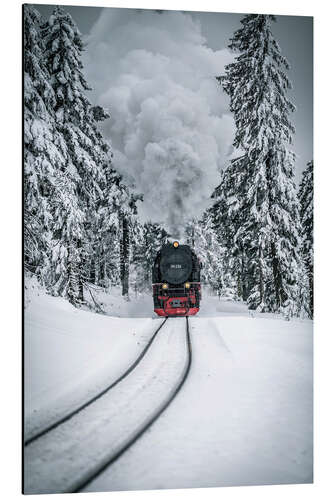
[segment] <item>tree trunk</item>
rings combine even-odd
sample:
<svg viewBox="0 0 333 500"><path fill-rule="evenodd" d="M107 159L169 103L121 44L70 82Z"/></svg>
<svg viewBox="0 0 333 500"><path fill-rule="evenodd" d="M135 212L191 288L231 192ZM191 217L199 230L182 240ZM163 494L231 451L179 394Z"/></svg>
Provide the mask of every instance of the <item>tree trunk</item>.
<svg viewBox="0 0 333 500"><path fill-rule="evenodd" d="M259 286L260 300L260 304L258 305L262 305L263 304L264 296L264 291L263 274L262 269L261 262L259 262Z"/></svg>
<svg viewBox="0 0 333 500"><path fill-rule="evenodd" d="M128 299L129 287L129 232L128 221L127 217L123 214L120 215L121 221L121 225L122 229L121 233L120 250L120 276L122 287L122 296Z"/></svg>
<svg viewBox="0 0 333 500"><path fill-rule="evenodd" d="M272 260L273 278L276 297L277 310L279 310L282 304L281 295L281 290L282 286L278 260L277 258L274 244L273 243L271 244Z"/></svg>
<svg viewBox="0 0 333 500"><path fill-rule="evenodd" d="M84 277L83 270L84 266L83 257L82 246L82 242L83 241L79 240L77 245L78 251L78 264L77 268L78 278L78 301L82 303L84 302L84 295L83 284L84 280L83 275Z"/></svg>
<svg viewBox="0 0 333 500"><path fill-rule="evenodd" d="M309 265L309 272L308 270L309 276L309 292L310 304L310 308L311 318L313 318L314 314L314 307L313 288L313 266L311 265Z"/></svg>
<svg viewBox="0 0 333 500"><path fill-rule="evenodd" d="M95 263L92 257L90 257L89 267L90 269L89 278L90 282L96 284L95 277L96 276L95 269Z"/></svg>
<svg viewBox="0 0 333 500"><path fill-rule="evenodd" d="M246 260L244 250L243 252L242 250L241 259L241 283L242 281L241 288L242 292L241 296L243 301L246 302L248 297L247 275Z"/></svg>
<svg viewBox="0 0 333 500"><path fill-rule="evenodd" d="M260 295L260 304L263 305L264 305L265 301L265 290L264 275L262 267L262 261L263 257L262 252L262 248L260 245L259 250L259 263L258 261L259 267L259 277L260 281L259 285Z"/></svg>
<svg viewBox="0 0 333 500"><path fill-rule="evenodd" d="M94 283L97 287L99 284L100 279L99 274L99 255L95 255L94 268Z"/></svg>
<svg viewBox="0 0 333 500"><path fill-rule="evenodd" d="M79 292L78 283L78 273L77 258L77 254L76 249L69 245L68 252L68 267L67 271L68 273L68 280L67 295L70 302L74 305L76 305L78 301Z"/></svg>

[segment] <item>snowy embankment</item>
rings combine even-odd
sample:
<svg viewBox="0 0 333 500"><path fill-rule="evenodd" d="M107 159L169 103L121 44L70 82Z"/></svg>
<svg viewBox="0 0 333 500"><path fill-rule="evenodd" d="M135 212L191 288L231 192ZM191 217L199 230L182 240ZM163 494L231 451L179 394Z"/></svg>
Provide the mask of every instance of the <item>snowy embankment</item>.
<svg viewBox="0 0 333 500"><path fill-rule="evenodd" d="M24 357L25 411L25 441L39 430L52 423L77 407L120 376L143 349L161 320L148 318L133 318L119 319L77 309L63 299L49 296L35 282L27 279L26 292Z"/></svg>
<svg viewBox="0 0 333 500"><path fill-rule="evenodd" d="M249 314L244 304L225 301L204 294L200 314L190 320L193 349L193 363L188 379L174 401L149 430L116 462L87 487L86 491L121 490L291 483L312 482L312 321L304 320L286 321L275 315ZM34 292L26 312L26 383L27 413L37 425L39 409L44 416L58 411L58 402L63 400L64 406L73 404L72 398L82 397L106 380L119 375L144 346L159 320L151 320L151 297L133 298L129 305L116 296L105 296L104 307L107 313L125 316L127 308L139 309L147 318L118 318L99 315L75 309L63 300L50 297L40 292L39 297ZM160 373L152 355L145 369L155 374L165 389L170 380ZM128 429L133 423L130 419L141 409L139 397L134 410L124 415L124 426ZM98 457L101 450L97 444L91 448L91 457ZM165 360L172 362L173 356L168 347L165 351ZM48 442L48 449L57 449L60 441ZM40 460L51 458L40 449L37 454ZM34 478L34 491L38 490L38 479ZM91 423L98 416L91 412ZM44 485L48 489L48 480L43 477ZM176 323L182 319L168 321Z"/></svg>

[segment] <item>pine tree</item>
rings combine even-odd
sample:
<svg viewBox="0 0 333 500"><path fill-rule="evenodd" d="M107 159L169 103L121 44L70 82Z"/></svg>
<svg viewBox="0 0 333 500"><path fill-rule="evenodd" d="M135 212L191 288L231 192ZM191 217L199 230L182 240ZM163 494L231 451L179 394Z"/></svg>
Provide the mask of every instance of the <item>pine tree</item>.
<svg viewBox="0 0 333 500"><path fill-rule="evenodd" d="M99 122L108 118L108 114L101 106L92 106L85 93L90 89L83 75L81 56L84 47L80 34L70 15L57 6L49 20L43 23L40 15L33 7L25 6L24 26L25 48L25 164L24 183L25 207L25 262L29 269L37 273L51 293L65 296L75 305L84 301L83 284L89 280L101 286L115 285L122 281L124 290L128 294L128 264L130 256L130 230L138 196L133 196L112 165L112 150L99 131Z"/></svg>
<svg viewBox="0 0 333 500"><path fill-rule="evenodd" d="M201 281L209 286L219 297L223 296L235 298L235 281L230 274L228 265L229 261L224 239L214 222L214 214L212 208L205 212L200 220L193 220L188 223L185 232L187 242L194 250L199 259L202 264Z"/></svg>
<svg viewBox="0 0 333 500"><path fill-rule="evenodd" d="M142 200L142 195L135 195L129 192L129 188L122 186L121 204L118 209L118 213L120 230L119 237L120 235L120 278L122 289L122 296L127 300L129 300L130 263L131 257L132 246L133 224L135 224L135 219L132 218L137 215L137 208L136 204L139 198Z"/></svg>
<svg viewBox="0 0 333 500"><path fill-rule="evenodd" d="M92 256L88 254L92 247L91 239L96 237L93 233L97 226L98 208L106 195L102 188L107 184L106 177L111 161L111 151L98 129L97 122L108 117L102 108L92 106L85 94L89 87L82 73L83 66L81 59L83 45L80 33L70 15L64 12L62 8L56 7L48 22L44 25L42 30L45 47L45 59L55 97L54 107L57 130L64 140L67 154L67 161L65 167L60 167L60 172L71 186L67 189L67 194L72 200L71 206L67 202L63 208L68 210L67 214L62 210L56 210L55 215L63 217L55 224L68 224L64 231L66 237L67 251L60 254L68 260L63 267L67 269L67 285L65 289L75 303L83 301L83 282L87 279L86 264ZM79 228L70 223L74 217ZM77 216L73 213L73 206L78 211ZM56 246L65 243L57 240Z"/></svg>
<svg viewBox="0 0 333 500"><path fill-rule="evenodd" d="M118 210L122 203L120 199L121 191L121 176L111 167L105 171L105 182L102 183L101 188L103 196L99 201L96 211L95 216L91 218L91 224L89 228L89 239L86 248L87 257L86 262L86 266L89 271L87 279L96 285L106 287L120 284L120 277L119 262L120 258L119 237L119 225Z"/></svg>
<svg viewBox="0 0 333 500"><path fill-rule="evenodd" d="M162 245L167 242L168 233L160 224L149 221L142 225L134 218L132 228L133 238L132 265L135 277L135 288L140 291L151 290L152 276L152 270L155 258Z"/></svg>
<svg viewBox="0 0 333 500"><path fill-rule="evenodd" d="M40 26L42 19L38 11L31 6L25 5L24 10L24 209L25 249L24 256L25 264L29 270L33 272L45 283L47 269L50 258L50 236L52 225L52 197L54 192L56 175L55 165L65 165L65 154L63 142L54 125L54 117L53 110L55 102L55 96L52 88L49 83L49 74L43 62L44 45L40 35Z"/></svg>
<svg viewBox="0 0 333 500"><path fill-rule="evenodd" d="M52 283L51 290L53 294L66 296L74 305L77 304L80 293L80 267L81 261L80 248L78 244L83 238L84 214L78 205L78 199L75 192L75 186L65 171L57 177L56 188L57 197L54 201L54 214L52 260L52 275L50 281Z"/></svg>
<svg viewBox="0 0 333 500"><path fill-rule="evenodd" d="M245 191L246 165L244 161L244 156L231 161L230 165L227 168L222 174L222 179L220 184L215 190L212 196L214 202L209 211L212 217L213 227L217 235L217 239L220 246L224 248L224 271L228 277L229 288L233 289L233 295L246 301L248 297L249 283L248 285L247 264L248 260L242 236L243 232L242 230L246 222L247 209Z"/></svg>
<svg viewBox="0 0 333 500"><path fill-rule="evenodd" d="M144 262L144 225L136 218L131 226L131 239L132 243L131 247L130 270L130 284L135 293L136 298L138 293L143 292L146 288L146 284L145 280L146 276L146 271L143 264Z"/></svg>
<svg viewBox="0 0 333 500"><path fill-rule="evenodd" d="M97 116L99 121L108 117L102 108L93 107L84 92L91 90L82 73L83 66L81 59L83 44L79 30L69 14L64 12L62 8L56 7L43 31L46 49L46 64L51 76L51 84L54 90L56 97L55 109L58 128L64 136L71 161L70 174L76 182L78 195L88 208L93 208L96 200L101 193L99 184L104 179L103 166L109 162L108 147L97 126Z"/></svg>
<svg viewBox="0 0 333 500"><path fill-rule="evenodd" d="M309 308L310 316L313 317L314 308L313 307L313 161L307 162L307 167L303 172L298 195L300 206L300 215L302 231L302 254L306 272L307 284L309 291Z"/></svg>
<svg viewBox="0 0 333 500"><path fill-rule="evenodd" d="M129 297L129 271L130 251L129 228L129 221L127 215L124 211L120 211L121 236L120 243L120 278L122 286L122 294L128 301Z"/></svg>
<svg viewBox="0 0 333 500"><path fill-rule="evenodd" d="M234 62L226 66L226 75L217 78L230 98L230 108L234 115L236 126L234 146L243 150L245 154L241 161L245 171L235 188L240 190L237 197L246 196L242 204L245 212L235 238L240 240L248 259L247 268L249 286L248 307L262 311L282 311L288 316L299 312L299 293L301 266L300 251L299 218L294 173L295 155L287 148L292 141L294 130L288 116L295 108L286 95L292 84L285 73L289 66L271 32L271 24L276 18L270 15L246 15L241 21L242 27L234 34L229 47L238 53Z"/></svg>

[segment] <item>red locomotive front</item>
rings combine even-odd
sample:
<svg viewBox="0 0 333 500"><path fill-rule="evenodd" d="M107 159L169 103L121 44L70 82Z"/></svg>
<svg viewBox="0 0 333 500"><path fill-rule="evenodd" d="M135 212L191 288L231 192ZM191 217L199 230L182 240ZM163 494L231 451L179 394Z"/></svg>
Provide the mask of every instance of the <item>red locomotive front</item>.
<svg viewBox="0 0 333 500"><path fill-rule="evenodd" d="M160 316L187 316L194 315L199 311L201 296L200 269L201 267L199 260L191 248L187 245L181 245L177 241L162 246L155 259L152 275L153 279L152 285L153 289L154 311Z"/></svg>

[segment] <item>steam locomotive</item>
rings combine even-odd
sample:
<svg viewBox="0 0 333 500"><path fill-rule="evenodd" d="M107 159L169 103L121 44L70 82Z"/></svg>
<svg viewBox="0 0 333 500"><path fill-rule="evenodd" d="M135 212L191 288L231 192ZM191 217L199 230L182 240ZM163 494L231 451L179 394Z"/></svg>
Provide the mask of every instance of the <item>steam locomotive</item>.
<svg viewBox="0 0 333 500"><path fill-rule="evenodd" d="M152 272L152 282L154 307L154 311L160 316L187 316L194 315L199 311L201 296L201 291L200 276L201 264L198 258L193 251L188 245L181 245L176 241L162 246L155 259Z"/></svg>

